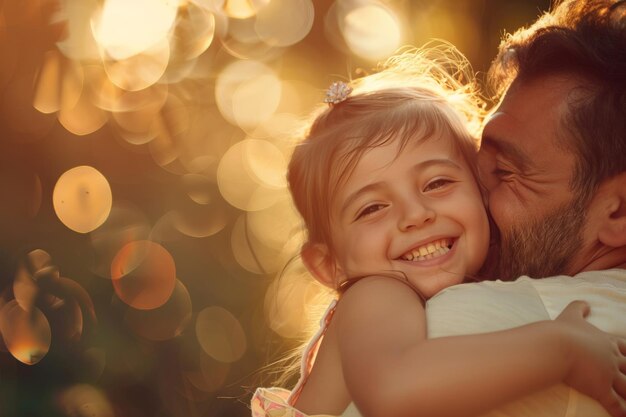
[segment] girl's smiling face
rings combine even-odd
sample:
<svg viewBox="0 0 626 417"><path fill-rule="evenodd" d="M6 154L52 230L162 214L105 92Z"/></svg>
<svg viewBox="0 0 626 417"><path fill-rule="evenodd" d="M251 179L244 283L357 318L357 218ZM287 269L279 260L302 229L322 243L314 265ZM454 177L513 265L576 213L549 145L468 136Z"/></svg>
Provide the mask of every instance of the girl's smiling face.
<svg viewBox="0 0 626 417"><path fill-rule="evenodd" d="M449 286L461 283L466 275L476 273L486 257L489 240L488 220L480 191L471 170L454 145L455 138L448 135L436 135L428 139L410 142L400 151L398 140L392 140L385 145L373 148L364 154L349 177L337 190L331 203L331 235L334 261L337 268L336 283L351 277L394 271L403 272L427 299Z"/></svg>

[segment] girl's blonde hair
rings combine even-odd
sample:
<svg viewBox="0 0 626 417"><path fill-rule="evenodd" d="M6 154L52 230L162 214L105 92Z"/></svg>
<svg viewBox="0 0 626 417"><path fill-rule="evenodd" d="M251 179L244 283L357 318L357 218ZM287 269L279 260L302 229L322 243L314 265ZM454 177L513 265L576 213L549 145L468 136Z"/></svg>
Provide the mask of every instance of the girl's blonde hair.
<svg viewBox="0 0 626 417"><path fill-rule="evenodd" d="M475 169L475 158L478 147L478 133L484 113L483 102L478 94L468 62L451 45L443 44L436 47L406 50L387 61L377 73L352 81L353 92L343 102L316 111L303 139L294 150L288 169L288 182L295 205L304 221L310 243L325 243L334 252L330 235L330 205L338 188L349 176L364 153L369 149L385 145L393 140L400 140L399 152L411 141L423 140L449 134L456 139L454 146L471 169Z"/></svg>

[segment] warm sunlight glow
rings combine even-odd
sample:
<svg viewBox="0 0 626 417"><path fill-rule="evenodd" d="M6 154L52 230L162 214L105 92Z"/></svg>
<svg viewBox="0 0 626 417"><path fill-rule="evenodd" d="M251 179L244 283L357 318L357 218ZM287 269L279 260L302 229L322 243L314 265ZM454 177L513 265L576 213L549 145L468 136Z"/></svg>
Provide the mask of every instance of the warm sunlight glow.
<svg viewBox="0 0 626 417"><path fill-rule="evenodd" d="M281 250L270 247L261 240L255 237L250 230L247 219L244 213L236 221L231 234L231 246L233 255L240 266L249 271L258 274L267 274L277 272L285 260L281 257Z"/></svg>
<svg viewBox="0 0 626 417"><path fill-rule="evenodd" d="M343 34L346 41L353 53L364 58L371 60L376 60L383 59L389 56L400 46L401 40L401 31L400 24L395 15L388 9L378 5L368 5L351 10L345 17L343 24Z"/></svg>
<svg viewBox="0 0 626 417"><path fill-rule="evenodd" d="M223 70L216 81L215 90L215 97L219 110L226 119L233 124L245 127L253 127L268 119L273 115L279 104L281 95L281 83L274 71L261 62L240 60L234 62Z"/></svg>
<svg viewBox="0 0 626 417"><path fill-rule="evenodd" d="M217 171L217 182L221 193L227 202L236 207L246 211L261 210L267 208L274 204L283 191L279 188L271 186L261 181L250 164L250 149L258 148L254 140L244 140L234 145L225 153L220 162ZM271 179L275 179L271 169L263 172L263 164L257 172L264 173Z"/></svg>
<svg viewBox="0 0 626 417"><path fill-rule="evenodd" d="M106 0L100 15L94 17L92 24L94 36L109 57L116 60L123 60L147 50L167 37L175 21L180 0Z"/></svg>
<svg viewBox="0 0 626 417"><path fill-rule="evenodd" d="M157 82L164 74L169 62L170 56L170 47L169 42L165 39L161 39L143 50L133 55L123 59L117 60L104 60L104 66L105 70L110 80L116 85L124 90L133 91L141 90L151 86Z"/></svg>
<svg viewBox="0 0 626 417"><path fill-rule="evenodd" d="M91 18L98 10L101 0L63 0L60 19L66 22L66 27L65 36L57 42L57 46L62 53L67 57L77 61L98 59L100 55L97 44L93 36L91 25Z"/></svg>
<svg viewBox="0 0 626 417"><path fill-rule="evenodd" d="M314 7L311 0L273 0L256 15L255 28L260 38L269 45L284 47L292 45L300 41L308 34L312 27L314 19Z"/></svg>
<svg viewBox="0 0 626 417"><path fill-rule="evenodd" d="M246 19L252 17L262 8L268 4L272 0L225 0L224 8L224 12L230 17L238 19Z"/></svg>

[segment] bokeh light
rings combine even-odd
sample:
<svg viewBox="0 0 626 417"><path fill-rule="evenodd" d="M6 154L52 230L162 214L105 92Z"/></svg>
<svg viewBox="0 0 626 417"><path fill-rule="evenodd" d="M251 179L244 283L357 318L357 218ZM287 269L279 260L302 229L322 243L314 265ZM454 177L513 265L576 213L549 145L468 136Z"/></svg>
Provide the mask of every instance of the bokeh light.
<svg viewBox="0 0 626 417"><path fill-rule="evenodd" d="M192 3L189 3L180 11L177 24L170 42L173 57L179 60L190 60L196 58L206 51L213 41L216 29L216 22L215 15L210 11L202 7L199 7Z"/></svg>
<svg viewBox="0 0 626 417"><path fill-rule="evenodd" d="M83 333L84 325L83 315L80 304L73 298L67 297L64 299L49 295L46 301L46 306L42 307L51 325L52 332L56 340L67 342L65 341L79 342Z"/></svg>
<svg viewBox="0 0 626 417"><path fill-rule="evenodd" d="M133 308L129 308L125 315L125 322L135 333L144 338L156 341L171 339L180 335L191 320L192 310L191 298L187 289L181 281L177 280L173 293L167 301L161 306L157 308L149 310L137 310Z"/></svg>
<svg viewBox="0 0 626 417"><path fill-rule="evenodd" d="M123 107L123 110L114 111L112 115L114 121L120 135L124 139L129 143L135 145L141 145L149 142L156 138L159 133L158 127L159 123L160 113L168 98L167 89L151 87L135 92L130 92L122 98L116 103L118 107Z"/></svg>
<svg viewBox="0 0 626 417"><path fill-rule="evenodd" d="M66 57L77 61L88 60L94 60L100 58L99 48L93 36L91 18L103 2L96 0L64 0L60 18L64 21L66 26L65 37L57 42L57 47Z"/></svg>
<svg viewBox="0 0 626 417"><path fill-rule="evenodd" d="M272 0L224 0L224 10L227 15L233 18L240 19L246 19L254 16L260 10L268 4Z"/></svg>
<svg viewBox="0 0 626 417"><path fill-rule="evenodd" d="M270 182L281 183L276 172L280 170L281 164L284 170L285 163L280 154L273 151L269 143L251 139L239 142L230 148L221 159L217 172L217 180L220 191L225 199L233 206L246 211L262 210L273 205L284 190L274 185L262 181L261 177L267 178ZM263 154L259 160L253 152L258 149L269 149L265 154L265 156L278 161L279 165L278 169L263 163Z"/></svg>
<svg viewBox="0 0 626 417"><path fill-rule="evenodd" d="M269 246L252 234L247 221L246 215L242 214L236 221L231 232L231 246L234 257L240 266L246 270L258 274L269 274L278 271L284 261L282 248L279 249Z"/></svg>
<svg viewBox="0 0 626 417"><path fill-rule="evenodd" d="M218 361L205 354L200 356L200 370L186 371L185 376L192 385L199 390L206 392L214 392L220 389L224 384L231 369L231 364Z"/></svg>
<svg viewBox="0 0 626 417"><path fill-rule="evenodd" d="M281 272L280 279L275 280L267 290L264 305L268 323L272 330L286 338L301 339L313 333L324 311L328 306L331 299L335 296L332 292L315 281L300 261L293 260Z"/></svg>
<svg viewBox="0 0 626 417"><path fill-rule="evenodd" d="M105 70L110 80L119 87L125 90L132 91L136 91L144 89L156 83L164 74L170 59L170 46L166 39L163 39L141 52L119 60L104 60L104 66Z"/></svg>
<svg viewBox="0 0 626 417"><path fill-rule="evenodd" d="M35 306L35 302L39 291L38 287L32 276L28 271L25 265L21 264L18 268L13 284L13 292L15 299L21 308L25 311L30 311Z"/></svg>
<svg viewBox="0 0 626 417"><path fill-rule="evenodd" d="M100 46L109 57L115 60L124 60L142 53L151 48L167 36L175 21L180 0L135 0L131 2L124 0L106 0L99 15L93 17L92 24L94 36Z"/></svg>
<svg viewBox="0 0 626 417"><path fill-rule="evenodd" d="M62 55L57 51L53 50L46 53L39 76L37 88L33 102L33 106L42 113L53 113L59 111L61 106L60 101L61 101L62 89L61 79L63 74L62 71Z"/></svg>
<svg viewBox="0 0 626 417"><path fill-rule="evenodd" d="M268 246L277 250L282 250L288 242L302 230L303 226L301 223L299 215L294 206L290 196L286 192L274 205L267 209L247 213L247 226L250 233L259 241Z"/></svg>
<svg viewBox="0 0 626 417"><path fill-rule="evenodd" d="M48 320L38 308L32 307L30 311L26 311L14 300L6 303L0 312L0 330L5 344L10 353L18 360L27 365L33 365L42 360L49 350L51 342L51 329Z"/></svg>
<svg viewBox="0 0 626 417"><path fill-rule="evenodd" d="M315 282L297 257L307 235L287 189L285 173L292 151L306 129L310 114L323 107L324 90L335 80L349 80L369 72L404 44L422 45L436 37L452 42L469 58L477 72L486 72L501 33L532 21L550 2L475 0L465 2L364 0L0 0L0 275L5 285L0 288L0 345L2 410L6 415L181 416L248 416L249 389L282 373L282 358L315 331L333 293Z"/></svg>
<svg viewBox="0 0 626 417"><path fill-rule="evenodd" d="M61 99L61 105L58 117L60 123L69 131L76 135L81 136L87 135L96 131L102 127L108 120L108 114L94 104L93 99L93 93L91 89L91 83L85 82L85 79L96 78L98 75L99 68L92 66L86 66L82 68L76 68L75 72L68 72L63 82L63 87Z"/></svg>
<svg viewBox="0 0 626 417"><path fill-rule="evenodd" d="M231 216L230 217L227 205L223 200L216 198L212 204L208 205L200 205L190 202L179 209L172 212L172 219L174 227L181 233L189 237L202 238L212 236L224 229L230 220Z"/></svg>
<svg viewBox="0 0 626 417"><path fill-rule="evenodd" d="M354 8L346 13L342 23L343 34L347 44L354 53L359 56L374 61L383 59L391 55L401 44L402 36L399 22L391 10L379 4L371 4Z"/></svg>
<svg viewBox="0 0 626 417"><path fill-rule="evenodd" d="M236 61L223 70L216 81L215 91L218 108L224 117L233 124L245 127L253 127L270 118L275 111L279 103L281 95L281 83L271 69L261 62L253 61Z"/></svg>
<svg viewBox="0 0 626 417"><path fill-rule="evenodd" d="M308 34L312 27L314 19L314 7L311 0L271 0L267 6L262 9L257 13L255 27L260 39L272 46L286 47L295 44L300 41Z"/></svg>
<svg viewBox="0 0 626 417"><path fill-rule="evenodd" d="M151 226L145 214L136 206L128 202L122 201L118 201L112 207L110 214L103 225L89 234L91 243L95 256L92 267L92 271L97 275L104 278L111 279L111 265L114 258L122 247L134 241L139 241L146 240L150 234Z"/></svg>
<svg viewBox="0 0 626 417"><path fill-rule="evenodd" d="M105 177L93 167L85 166L79 166L64 173L58 180L54 188L53 197L53 203L55 212L61 222L70 229L80 233L87 233L93 231L106 221L112 206L112 195L110 187Z"/></svg>
<svg viewBox="0 0 626 417"><path fill-rule="evenodd" d="M58 393L57 403L61 412L66 416L113 417L117 416L114 409L107 397L101 390L91 385L85 384L79 384L65 389Z"/></svg>
<svg viewBox="0 0 626 417"><path fill-rule="evenodd" d="M195 328L196 336L200 345L205 352L215 360L226 363L231 363L237 361L245 352L247 347L246 336L238 320L227 310L223 308L215 306L211 306L204 309L197 314Z"/></svg>
<svg viewBox="0 0 626 417"><path fill-rule="evenodd" d="M176 283L176 268L171 254L160 244L146 240L141 240L128 243L120 249L111 264L111 276L114 290L118 297L131 307L141 310L149 310L163 306L171 296Z"/></svg>
<svg viewBox="0 0 626 417"><path fill-rule="evenodd" d="M248 162L245 165L250 171L251 176L261 184L270 188L281 189L287 186L286 180L287 162L284 156L278 148L270 142L262 140L254 140L252 139L245 142L243 149L243 159Z"/></svg>

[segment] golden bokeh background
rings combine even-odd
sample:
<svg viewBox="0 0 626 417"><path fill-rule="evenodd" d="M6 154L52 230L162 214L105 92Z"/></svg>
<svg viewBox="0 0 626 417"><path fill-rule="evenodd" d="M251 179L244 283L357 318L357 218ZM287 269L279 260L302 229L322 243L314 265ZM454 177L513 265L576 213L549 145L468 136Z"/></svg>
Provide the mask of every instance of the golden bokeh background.
<svg viewBox="0 0 626 417"><path fill-rule="evenodd" d="M365 74L403 45L421 45L435 38L453 43L467 56L480 76L488 67L503 32L530 23L550 1L441 0L0 0L0 355L0 416L174 416L249 416L247 403L255 385L269 383L282 369L274 364L299 344L318 315L324 295L294 258L302 242L303 231L286 189L285 171L297 132L305 116L322 102L324 91L331 82Z"/></svg>

